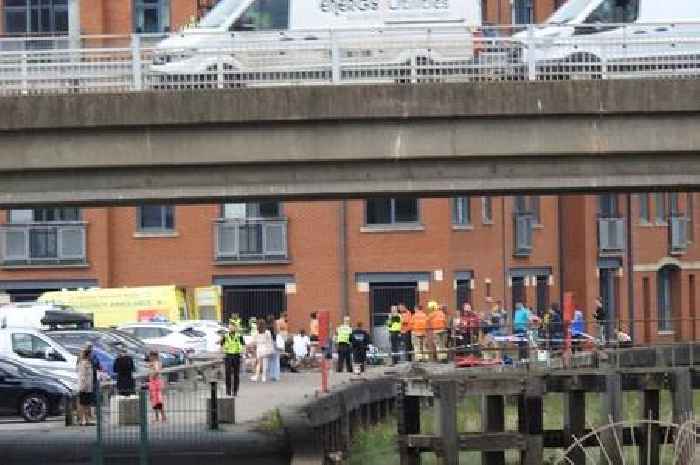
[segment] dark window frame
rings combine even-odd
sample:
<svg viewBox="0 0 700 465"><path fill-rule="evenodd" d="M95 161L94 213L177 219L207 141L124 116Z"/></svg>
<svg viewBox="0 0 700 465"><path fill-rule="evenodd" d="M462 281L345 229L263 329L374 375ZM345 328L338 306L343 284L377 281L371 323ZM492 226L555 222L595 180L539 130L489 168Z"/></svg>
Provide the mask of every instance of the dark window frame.
<svg viewBox="0 0 700 465"><path fill-rule="evenodd" d="M482 196L482 224L487 225L494 225L493 212L493 200L491 196Z"/></svg>
<svg viewBox="0 0 700 465"><path fill-rule="evenodd" d="M407 198L385 197L375 197L377 198L365 199L365 225L369 227L374 227L404 225L420 225L421 212L420 205L420 199L416 198ZM374 201L380 201L380 200L384 201L389 200L389 215L388 222L369 222L369 202ZM414 220L408 221L396 221L396 204L397 200L409 200L415 202L415 206L416 216Z"/></svg>
<svg viewBox="0 0 700 465"><path fill-rule="evenodd" d="M649 193L637 194L639 206L639 213L640 223L647 225L652 223L651 206L651 201Z"/></svg>
<svg viewBox="0 0 700 465"><path fill-rule="evenodd" d="M668 218L668 201L666 193L654 193L654 220L655 224L660 225L666 225Z"/></svg>
<svg viewBox="0 0 700 465"><path fill-rule="evenodd" d="M451 202L451 207L452 224L456 226L463 226L467 227L472 225L471 204L471 196L460 196L458 197L454 197Z"/></svg>
<svg viewBox="0 0 700 465"><path fill-rule="evenodd" d="M170 232L176 232L176 207L173 205L148 205L146 206L141 206L137 207L136 218L136 226L138 232L147 233ZM146 207L160 207L161 210L160 227L143 227L143 209ZM171 209L172 226L168 227L167 222L167 214L165 213L167 209Z"/></svg>
<svg viewBox="0 0 700 465"><path fill-rule="evenodd" d="M47 207L37 207L39 208L25 209L11 209L6 211L6 220L8 224L29 224L24 222L15 222L13 219L13 212L24 211L32 211L32 219L31 223L61 223L82 222L82 209L78 207L57 207L53 208ZM53 212L54 216L57 212L61 212L59 216L63 216L63 218L57 219L47 219L49 212ZM74 219L65 219L69 216L74 216ZM68 212L75 213L75 215L67 215ZM44 218L39 218L44 215Z"/></svg>
<svg viewBox="0 0 700 465"><path fill-rule="evenodd" d="M134 32L139 33L155 33L170 32L171 26L171 0L133 0L132 7L132 19ZM157 25L154 30L145 29L146 15L148 11L155 11L157 16ZM140 22L138 16L139 14L143 14L143 21L144 27L139 26Z"/></svg>
<svg viewBox="0 0 700 465"><path fill-rule="evenodd" d="M49 34L62 33L64 34L68 32L68 2L65 0L25 0L23 5L9 5L5 4L3 8L3 30L9 34ZM10 15L25 15L25 26L23 30L14 30L15 28L10 26ZM57 27L61 22L59 19L59 15L63 17L63 21L66 27L59 29ZM48 19L48 23L44 24L44 19ZM36 19L36 29L34 24Z"/></svg>

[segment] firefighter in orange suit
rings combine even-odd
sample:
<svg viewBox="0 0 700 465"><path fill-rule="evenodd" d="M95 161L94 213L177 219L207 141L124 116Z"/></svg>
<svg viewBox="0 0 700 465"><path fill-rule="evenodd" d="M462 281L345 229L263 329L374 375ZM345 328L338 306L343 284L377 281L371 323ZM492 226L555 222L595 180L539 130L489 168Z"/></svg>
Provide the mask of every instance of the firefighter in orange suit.
<svg viewBox="0 0 700 465"><path fill-rule="evenodd" d="M399 306L399 309L401 317L401 333L404 355L405 353L405 360L410 362L412 359L412 342L411 338L412 320L412 315L409 309L402 302Z"/></svg>
<svg viewBox="0 0 700 465"><path fill-rule="evenodd" d="M425 358L426 350L426 334L428 318L426 314L423 310L422 306L416 304L411 322L411 330L412 344L415 354L415 361L423 361Z"/></svg>
<svg viewBox="0 0 700 465"><path fill-rule="evenodd" d="M431 311L429 315L429 327L432 333L433 342L435 346L436 356L437 361L442 362L447 362L448 357L447 348L447 325L446 306L440 307L436 302L432 301L428 304Z"/></svg>

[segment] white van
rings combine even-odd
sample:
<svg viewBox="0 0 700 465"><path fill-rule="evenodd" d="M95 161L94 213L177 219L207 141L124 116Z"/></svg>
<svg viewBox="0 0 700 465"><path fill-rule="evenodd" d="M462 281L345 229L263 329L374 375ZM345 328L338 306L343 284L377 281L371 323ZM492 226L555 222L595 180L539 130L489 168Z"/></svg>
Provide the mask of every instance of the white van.
<svg viewBox="0 0 700 465"><path fill-rule="evenodd" d="M524 45L523 62L537 65L541 71L543 65L562 63L567 65L566 70L586 74L597 73L600 78L606 73L617 73L622 78L626 73L633 77L646 72L672 71L674 65L687 67L690 62L684 62L683 57L695 57L695 63L700 52L700 1L694 0L570 0L562 6L541 26L536 26L532 32L524 31L514 35L515 39Z"/></svg>
<svg viewBox="0 0 700 465"><path fill-rule="evenodd" d="M49 303L28 302L24 303L13 303L0 306L0 328L15 327L28 327L38 329L48 329L53 326L56 327L68 324L77 325L83 328L92 326L91 318L83 314L77 313L71 308L66 306Z"/></svg>
<svg viewBox="0 0 700 465"><path fill-rule="evenodd" d="M0 355L6 358L16 360L33 368L45 371L52 376L65 382L70 386L77 386L77 358L66 349L38 329L15 327L0 329Z"/></svg>
<svg viewBox="0 0 700 465"><path fill-rule="evenodd" d="M330 61L343 59L354 64L382 64L399 63L418 57L437 61L473 58L473 46L470 31L481 24L481 2L477 0L222 0L197 24L158 43L150 71L152 75L172 76L205 73L248 71L279 73L294 71L323 73L330 70ZM441 35L448 30L453 34Z"/></svg>

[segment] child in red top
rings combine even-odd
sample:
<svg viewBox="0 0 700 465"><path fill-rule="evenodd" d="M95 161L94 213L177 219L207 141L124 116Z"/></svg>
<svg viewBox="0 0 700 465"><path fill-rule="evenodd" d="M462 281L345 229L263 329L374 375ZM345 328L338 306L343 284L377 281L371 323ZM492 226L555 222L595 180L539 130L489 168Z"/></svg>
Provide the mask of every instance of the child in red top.
<svg viewBox="0 0 700 465"><path fill-rule="evenodd" d="M160 421L165 422L166 418L164 410L163 397L162 393L163 385L162 381L160 377L161 366L158 353L156 352L151 352L149 356L149 383L148 381L149 398L151 406L154 411L156 422Z"/></svg>

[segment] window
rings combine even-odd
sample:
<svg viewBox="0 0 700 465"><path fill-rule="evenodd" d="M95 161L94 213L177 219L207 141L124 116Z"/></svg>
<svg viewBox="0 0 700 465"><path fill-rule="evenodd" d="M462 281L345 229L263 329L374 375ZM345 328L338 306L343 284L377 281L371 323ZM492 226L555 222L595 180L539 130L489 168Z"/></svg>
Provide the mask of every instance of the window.
<svg viewBox="0 0 700 465"><path fill-rule="evenodd" d="M127 329L137 337L141 339L159 338L164 336L163 331L162 333L162 328L154 327L137 327Z"/></svg>
<svg viewBox="0 0 700 465"><path fill-rule="evenodd" d="M590 24L602 23L603 24L610 24L629 23L633 22L637 19L639 10L639 0L605 0L592 12L584 22Z"/></svg>
<svg viewBox="0 0 700 465"><path fill-rule="evenodd" d="M138 228L142 231L174 231L174 213L175 208L171 206L147 205L139 208L138 211Z"/></svg>
<svg viewBox="0 0 700 465"><path fill-rule="evenodd" d="M619 218L618 201L616 194L600 194L599 197L599 210L598 210L600 218Z"/></svg>
<svg viewBox="0 0 700 465"><path fill-rule="evenodd" d="M492 199L490 196L482 197L482 224L493 224L493 218Z"/></svg>
<svg viewBox="0 0 700 465"><path fill-rule="evenodd" d="M533 0L515 0L512 2L513 8L513 24L530 24L534 23L534 15Z"/></svg>
<svg viewBox="0 0 700 465"><path fill-rule="evenodd" d="M689 242L694 242L694 193L687 193L687 202L686 206L687 210L688 228L688 233L687 237Z"/></svg>
<svg viewBox="0 0 700 465"><path fill-rule="evenodd" d="M655 220L657 224L662 224L666 223L667 216L666 211L666 195L663 193L657 193L654 195L655 209Z"/></svg>
<svg viewBox="0 0 700 465"><path fill-rule="evenodd" d="M51 222L71 222L80 221L81 217L80 208L46 208L24 209L15 209L9 211L9 222L13 224L44 223Z"/></svg>
<svg viewBox="0 0 700 465"><path fill-rule="evenodd" d="M366 200L366 223L369 225L382 225L402 223L418 223L418 200L407 198L375 198Z"/></svg>
<svg viewBox="0 0 700 465"><path fill-rule="evenodd" d="M40 34L59 33L64 33L68 31L68 0L5 0L4 5L4 18L5 32L8 34L17 34L36 33Z"/></svg>
<svg viewBox="0 0 700 465"><path fill-rule="evenodd" d="M134 31L137 33L151 33L168 32L170 29L170 0L134 0Z"/></svg>
<svg viewBox="0 0 700 465"><path fill-rule="evenodd" d="M246 12L232 25L231 30L236 31L271 30L279 30L288 29L289 21L289 0L258 0L246 10Z"/></svg>
<svg viewBox="0 0 700 465"><path fill-rule="evenodd" d="M470 197L457 197L453 199L452 206L452 220L453 224L463 226L467 226L471 224L471 220Z"/></svg>
<svg viewBox="0 0 700 465"><path fill-rule="evenodd" d="M45 359L47 351L50 347L47 342L34 335L25 333L16 333L12 335L12 348L14 353L23 358L41 359Z"/></svg>
<svg viewBox="0 0 700 465"><path fill-rule="evenodd" d="M249 219L274 218L279 218L281 209L280 206L280 202L274 201L269 201L267 202L235 203L225 204L223 206L222 214L225 219L234 219L238 220Z"/></svg>
<svg viewBox="0 0 700 465"><path fill-rule="evenodd" d="M679 208L678 193L673 192L675 193L669 193L668 196L668 201L669 203L668 208L670 216L678 216L679 212Z"/></svg>
<svg viewBox="0 0 700 465"><path fill-rule="evenodd" d="M640 217L640 223L647 224L651 223L651 219L650 200L648 192L642 194L638 194L639 205Z"/></svg>
<svg viewBox="0 0 700 465"><path fill-rule="evenodd" d="M514 197L514 210L516 214L532 214L534 222L537 224L541 224L540 215L540 196L526 196L520 195Z"/></svg>
<svg viewBox="0 0 700 465"><path fill-rule="evenodd" d="M672 321L673 312L672 295L672 275L675 270L671 267L664 267L657 272L657 305L658 331L668 331L673 329Z"/></svg>

